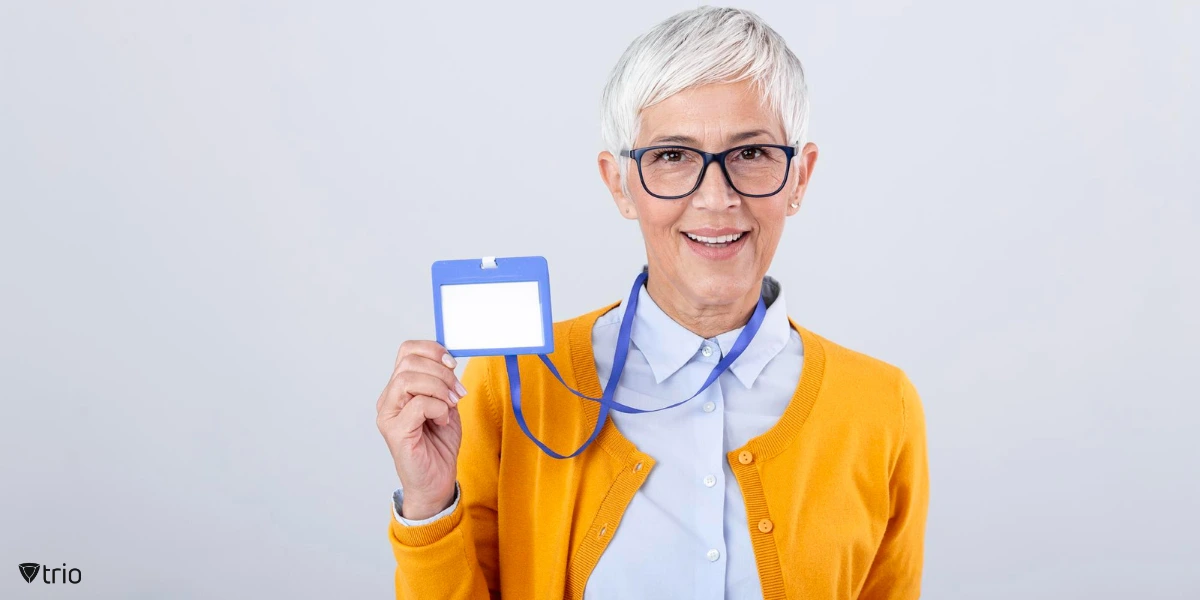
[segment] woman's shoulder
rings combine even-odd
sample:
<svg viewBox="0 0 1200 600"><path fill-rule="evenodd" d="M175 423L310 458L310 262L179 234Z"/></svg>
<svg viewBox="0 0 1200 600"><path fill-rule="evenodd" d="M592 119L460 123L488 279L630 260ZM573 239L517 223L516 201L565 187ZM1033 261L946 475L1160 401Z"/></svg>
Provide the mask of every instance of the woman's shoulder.
<svg viewBox="0 0 1200 600"><path fill-rule="evenodd" d="M838 367L853 371L861 376L880 376L888 378L892 378L903 374L903 370L898 366L876 355L869 354L865 351L856 349L830 339L820 334L810 331L808 332L821 346L827 362L835 363Z"/></svg>
<svg viewBox="0 0 1200 600"><path fill-rule="evenodd" d="M620 311L616 310L620 305L621 301L615 301L582 314L555 322L553 327L555 340L555 348L558 352L560 344L568 346L583 344L591 344L590 333L595 326L616 325L620 322Z"/></svg>
<svg viewBox="0 0 1200 600"><path fill-rule="evenodd" d="M821 386L828 391L842 392L860 399L895 401L902 405L908 398L915 398L916 392L911 381L903 368L876 355L838 343L824 336L798 326L802 331L802 337L807 344L804 350L805 360L820 361Z"/></svg>

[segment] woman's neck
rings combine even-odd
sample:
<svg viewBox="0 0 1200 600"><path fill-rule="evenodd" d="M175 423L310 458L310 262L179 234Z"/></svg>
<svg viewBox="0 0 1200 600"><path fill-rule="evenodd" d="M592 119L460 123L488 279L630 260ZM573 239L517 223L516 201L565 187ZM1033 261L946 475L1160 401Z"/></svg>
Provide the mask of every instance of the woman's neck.
<svg viewBox="0 0 1200 600"><path fill-rule="evenodd" d="M698 305L688 300L685 294L659 277L652 276L647 279L646 286L647 292L656 305L675 321L690 331L704 338L710 338L746 325L754 311L761 293L760 287L749 291L746 295L731 303Z"/></svg>

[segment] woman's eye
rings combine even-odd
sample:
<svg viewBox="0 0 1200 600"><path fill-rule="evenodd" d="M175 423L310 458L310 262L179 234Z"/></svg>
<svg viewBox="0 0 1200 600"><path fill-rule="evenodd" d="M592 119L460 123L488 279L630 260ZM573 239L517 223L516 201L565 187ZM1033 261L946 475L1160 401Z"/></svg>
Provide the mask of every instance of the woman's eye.
<svg viewBox="0 0 1200 600"><path fill-rule="evenodd" d="M762 153L762 148L744 148L740 153L740 158L744 160L751 160L759 157Z"/></svg>
<svg viewBox="0 0 1200 600"><path fill-rule="evenodd" d="M660 160L664 160L668 162L677 162L681 157L681 153L677 151L670 150L668 151L664 151L658 154L657 158Z"/></svg>

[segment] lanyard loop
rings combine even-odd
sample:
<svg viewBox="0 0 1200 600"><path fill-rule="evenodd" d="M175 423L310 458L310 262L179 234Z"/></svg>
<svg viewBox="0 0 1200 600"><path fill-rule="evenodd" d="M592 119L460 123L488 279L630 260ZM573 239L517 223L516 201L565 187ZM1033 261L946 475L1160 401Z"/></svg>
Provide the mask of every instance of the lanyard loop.
<svg viewBox="0 0 1200 600"><path fill-rule="evenodd" d="M504 356L509 383L511 401L515 417L523 433L548 455L558 459L571 458L578 455L593 442L601 430L610 410L630 414L656 412L676 407L689 401L703 392L719 378L745 350L761 326L765 316L766 306L761 295L749 321L739 335L729 353L715 365L700 389L686 399L664 407L653 409L639 409L614 401L614 395L628 356L632 326L638 302L639 293L648 275L644 271L635 279L619 329L612 369L601 396L594 398L581 393L567 385L556 368L545 354L538 355L542 362L561 384L573 394L583 399L597 402L601 405L596 424L590 436L581 446L569 455L562 455L549 448L530 431L523 414L521 402L521 381L516 355Z"/></svg>

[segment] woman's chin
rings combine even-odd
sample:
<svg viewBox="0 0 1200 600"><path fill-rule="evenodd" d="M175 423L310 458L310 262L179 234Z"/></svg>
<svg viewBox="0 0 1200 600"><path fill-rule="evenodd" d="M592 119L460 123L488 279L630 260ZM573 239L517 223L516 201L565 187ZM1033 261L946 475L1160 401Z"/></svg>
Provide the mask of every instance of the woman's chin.
<svg viewBox="0 0 1200 600"><path fill-rule="evenodd" d="M695 298L702 299L704 304L717 305L735 304L761 289L761 282L752 280L745 272L733 274L718 274L714 273L703 276L696 276L692 281L691 288Z"/></svg>

